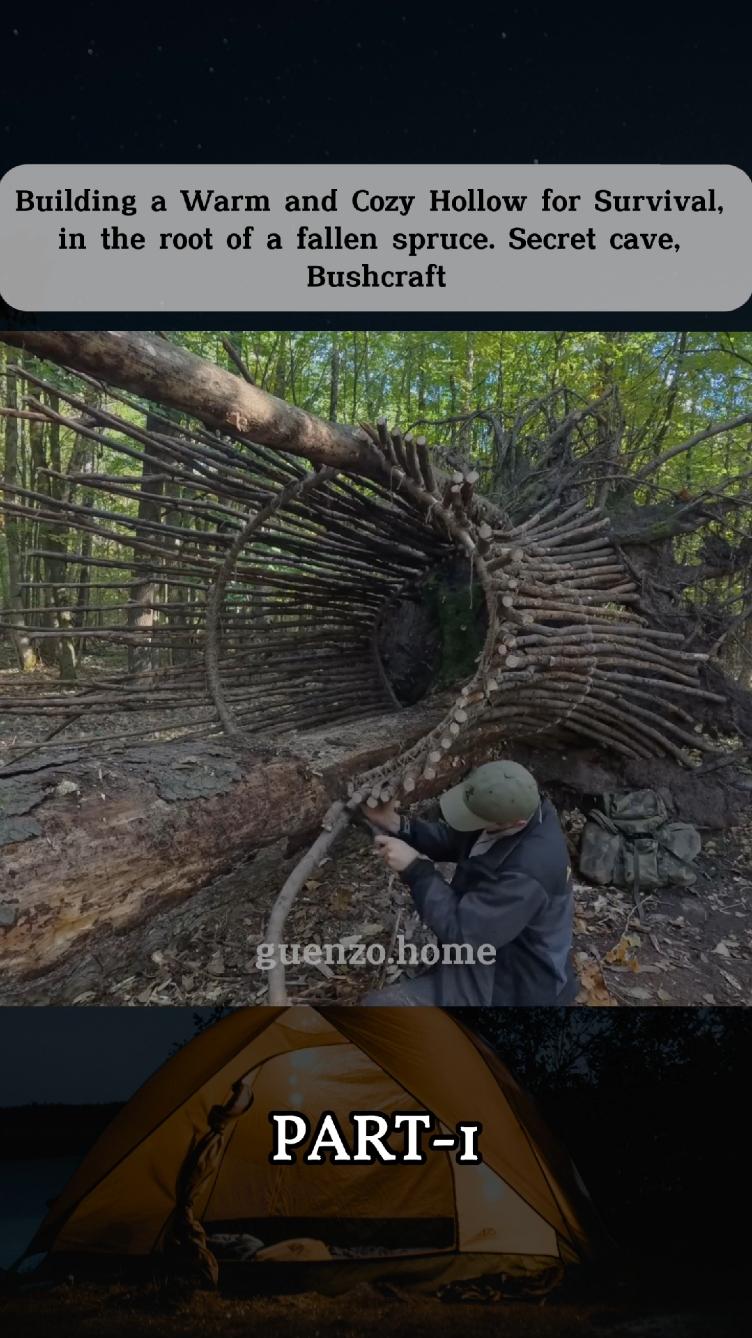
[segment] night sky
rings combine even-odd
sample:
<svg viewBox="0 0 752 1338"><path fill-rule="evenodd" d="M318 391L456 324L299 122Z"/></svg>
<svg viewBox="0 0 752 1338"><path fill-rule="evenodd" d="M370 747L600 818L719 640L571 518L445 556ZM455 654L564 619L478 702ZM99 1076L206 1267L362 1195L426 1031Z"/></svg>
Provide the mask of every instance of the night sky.
<svg viewBox="0 0 752 1338"><path fill-rule="evenodd" d="M503 1057L521 1084L533 1091L555 1093L573 1085L619 1089L627 1072L632 1083L655 1090L675 1084L742 1083L746 1072L742 1061L752 1036L752 1009L517 1009L489 1008L449 1010ZM204 1025L217 1016L209 1008L8 1007L0 1009L0 1107L38 1102L93 1103L125 1100L168 1058L175 1047L195 1036L197 1019Z"/></svg>
<svg viewBox="0 0 752 1338"><path fill-rule="evenodd" d="M37 10L17 5L5 8L0 27L4 82L0 94L0 163L73 161L188 162L320 161L519 162L734 162L749 165L748 117L739 112L748 80L748 43L739 18L652 4L579 11L575 7L473 3L440 10L407 5L380 5L365 13L329 0L305 3L161 12L158 6L121 8L91 3Z"/></svg>
<svg viewBox="0 0 752 1338"><path fill-rule="evenodd" d="M601 9L496 3L451 6L450 10L395 3L364 10L332 0L310 0L306 3L159 12L159 6L120 8L91 3L46 9L44 17L23 6L6 7L0 25L3 77L0 83L0 173L18 163L264 163L522 163L732 163L751 170L749 123L741 103L748 86L748 37L742 9L719 16L653 4ZM542 326L579 329L591 319L601 329L681 328L687 314L579 315L574 328L565 313L542 313ZM179 328L253 328L254 316L260 328L309 328L310 315L257 313L232 318L219 313L184 315ZM727 329L748 328L752 301L726 317ZM352 328L353 317L320 315L313 323L320 328ZM359 328L391 328L389 320L363 311ZM442 313L441 328L466 328L467 316ZM688 328L709 328L716 316L693 312ZM529 316L510 313L507 328L526 328ZM118 328L134 328L132 314L111 314ZM168 315L142 314L162 328L175 328ZM418 311L400 322L407 328L426 328ZM96 328L99 321L79 312L80 327ZM498 316L491 314L477 328L498 328Z"/></svg>
<svg viewBox="0 0 752 1338"><path fill-rule="evenodd" d="M167 1059L173 1044L185 1041L194 1034L193 1014L209 1011L186 1008L77 1008L0 1008L0 1106L62 1101L70 1104L126 1100L149 1075Z"/></svg>

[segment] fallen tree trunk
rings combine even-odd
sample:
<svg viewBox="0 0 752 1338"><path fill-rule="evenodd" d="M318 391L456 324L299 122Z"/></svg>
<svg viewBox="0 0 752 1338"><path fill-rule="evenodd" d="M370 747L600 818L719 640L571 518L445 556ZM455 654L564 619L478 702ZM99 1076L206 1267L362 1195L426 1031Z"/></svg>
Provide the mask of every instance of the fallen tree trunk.
<svg viewBox="0 0 752 1338"><path fill-rule="evenodd" d="M2 332L2 341L90 375L158 403L189 414L232 435L240 435L338 469L355 470L369 475L375 465L378 476L384 471L365 433L358 429L325 421L251 384L237 375L177 346L156 334L122 331L40 331Z"/></svg>
<svg viewBox="0 0 752 1338"><path fill-rule="evenodd" d="M0 331L0 342L19 348L166 407L194 417L202 423L248 445L259 444L302 457L317 465L354 473L394 486L394 479L389 465L364 428L327 421L266 391L237 375L154 334L128 331L31 331ZM487 499L476 498L476 503L488 517L500 517L499 507ZM434 464L431 471L437 486L443 487L447 476Z"/></svg>
<svg viewBox="0 0 752 1338"><path fill-rule="evenodd" d="M422 736L442 715L440 703L300 735L292 745L259 754L225 742L179 742L126 749L103 758L59 752L32 756L0 777L0 970L20 976L39 973L87 940L98 928L131 926L161 907L182 900L249 857L258 848L287 837L294 845L313 838L334 797L341 794L347 779L381 763ZM701 777L669 761L603 760L592 751L549 740L545 749L516 740L504 751L530 767L559 803L622 786L659 786L682 817L707 828L722 828L740 820L749 804L749 792L730 767ZM413 798L435 796L469 767L498 753L498 739L478 731L461 757L446 756L437 766L435 779L422 781ZM248 865L248 897L253 899L253 864Z"/></svg>
<svg viewBox="0 0 752 1338"><path fill-rule="evenodd" d="M103 758L59 752L29 758L0 777L0 969L22 973L44 969L101 925L127 926L160 906L187 896L247 858L254 849L287 836L315 831L334 796L349 776L383 762L399 746L408 746L436 721L436 708L307 733L293 747L256 752L223 742L179 742L126 749Z"/></svg>

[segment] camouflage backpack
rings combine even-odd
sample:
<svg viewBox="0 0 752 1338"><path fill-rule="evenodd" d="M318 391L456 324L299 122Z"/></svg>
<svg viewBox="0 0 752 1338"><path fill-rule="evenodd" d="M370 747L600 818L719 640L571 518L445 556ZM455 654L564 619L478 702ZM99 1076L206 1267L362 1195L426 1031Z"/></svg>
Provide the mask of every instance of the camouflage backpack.
<svg viewBox="0 0 752 1338"><path fill-rule="evenodd" d="M603 885L614 885L640 890L672 885L691 886L698 877L691 864L701 849L701 838L696 828L686 823L670 821L662 797L652 789L602 794L590 813L582 834L579 862L580 871L590 882Z"/></svg>

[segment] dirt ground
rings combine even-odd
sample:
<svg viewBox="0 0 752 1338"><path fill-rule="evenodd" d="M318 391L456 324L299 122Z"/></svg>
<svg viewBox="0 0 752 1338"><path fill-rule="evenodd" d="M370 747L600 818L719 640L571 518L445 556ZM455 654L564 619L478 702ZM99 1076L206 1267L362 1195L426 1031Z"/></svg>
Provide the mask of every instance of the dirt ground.
<svg viewBox="0 0 752 1338"><path fill-rule="evenodd" d="M659 890L637 907L628 892L576 883L575 962L581 985L579 1003L595 1006L694 1005L752 1005L752 802L747 823L725 832L705 832L695 887ZM267 972L260 967L257 945L263 942L270 908L284 879L302 852L283 841L258 851L248 861L178 905L164 909L126 931L98 930L78 952L41 976L21 982L0 983L0 1004L253 1004L267 1001ZM286 974L291 997L307 1003L354 1003L367 992L399 979L404 968L387 964L403 941L419 949L433 941L412 910L409 890L374 857L368 832L354 827L306 885L287 923L286 940L290 945L343 945L331 962L288 964ZM0 755L7 744L39 737L32 718L0 717ZM576 848L584 817L575 807L560 810L576 869ZM20 675L8 667L0 671L0 692L18 690ZM34 686L41 691L46 674L33 674ZM66 736L76 737L75 724Z"/></svg>
<svg viewBox="0 0 752 1338"><path fill-rule="evenodd" d="M579 1003L596 1006L747 1005L752 1004L752 813L748 825L708 839L697 863L699 877L693 889L664 889L643 900L644 921L629 892L576 883L575 960L581 984ZM105 929L93 935L83 950L40 977L0 986L1 1004L252 1004L266 1001L267 973L259 968L257 945L263 941L271 904L300 853L286 854L284 842L260 850L249 861L178 905L163 910L125 932ZM290 944L344 944L344 964L289 964L286 973L290 996L306 1003L354 1003L365 993L400 978L401 968L351 961L356 949L380 944L392 956L400 936L417 947L432 940L411 909L410 893L398 877L386 873L366 832L354 828L305 886L288 921L285 940ZM578 810L564 811L561 817L574 842L583 818Z"/></svg>
<svg viewBox="0 0 752 1338"><path fill-rule="evenodd" d="M33 1293L0 1303L0 1322L6 1338L27 1338L55 1333L56 1338L85 1338L105 1332L113 1338L128 1334L130 1338L170 1338L189 1334L244 1338L250 1333L263 1333L269 1338L306 1332L315 1337L382 1334L386 1330L396 1338L432 1338L438 1328L446 1335L465 1335L470 1327L477 1336L502 1332L509 1338L673 1338L734 1338L746 1331L746 1315L725 1309L722 1301L677 1307L631 1300L606 1303L553 1300L488 1304L448 1303L418 1297L385 1299L372 1288L363 1287L334 1299L308 1293L300 1296L238 1300L200 1293L189 1302L167 1309L150 1291L121 1287L109 1290L68 1286L45 1294Z"/></svg>

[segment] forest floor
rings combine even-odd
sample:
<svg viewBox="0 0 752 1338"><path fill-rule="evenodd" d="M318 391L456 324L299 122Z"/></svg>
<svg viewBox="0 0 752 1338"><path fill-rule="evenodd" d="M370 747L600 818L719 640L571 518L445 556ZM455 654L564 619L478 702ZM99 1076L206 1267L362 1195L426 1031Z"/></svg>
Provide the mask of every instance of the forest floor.
<svg viewBox="0 0 752 1338"><path fill-rule="evenodd" d="M576 880L575 963L581 986L578 1003L595 1006L752 1005L752 805L744 826L703 833L703 850L696 863L698 878L693 888L662 889L644 897L640 911L629 893L613 887L597 888ZM167 907L127 930L98 929L82 948L40 976L0 986L0 1004L157 1004L220 1005L265 1003L268 979L257 952L277 892L302 852L283 841L257 851L244 863L179 904ZM369 833L354 826L305 886L287 923L286 943L293 945L343 945L344 962L287 965L288 991L296 1001L311 1003L354 1003L365 994L400 979L401 967L378 965L378 956L390 957L401 940L419 949L433 940L415 916L407 887L374 856ZM0 746L38 738L38 723L29 717L8 717L0 723ZM584 817L575 807L559 810L576 869L576 848ZM0 669L0 685L13 691L21 676L9 668ZM46 674L33 675L41 691ZM358 961L371 948L371 961ZM75 724L65 737L76 738ZM130 722L113 721L118 730Z"/></svg>
<svg viewBox="0 0 752 1338"><path fill-rule="evenodd" d="M576 881L575 961L581 984L579 1003L596 1006L690 1005L749 1005L752 1001L752 813L747 826L709 837L697 862L699 877L693 889L663 889L644 899L644 924L630 894L615 888L597 888ZM219 1005L265 1003L268 974L260 968L257 952L274 898L301 853L287 854L284 841L258 851L251 859L181 903L152 914L149 919L122 932L103 927L74 957L64 960L42 976L0 987L1 1004L160 1004ZM289 965L286 972L290 994L296 1001L311 1003L355 1003L364 994L400 977L399 969L351 962L356 945L383 944L388 958L399 935L418 947L432 940L411 909L410 894L399 878L386 872L366 832L353 828L304 888L287 923L287 944L344 944L347 964ZM573 809L562 813L564 828L575 834L583 816Z"/></svg>
<svg viewBox="0 0 752 1338"><path fill-rule="evenodd" d="M386 1330L396 1338L427 1338L439 1329L447 1335L465 1335L470 1326L478 1336L503 1333L510 1338L639 1338L736 1338L746 1330L741 1304L737 1310L724 1305L722 1296L709 1303L682 1304L678 1307L634 1298L593 1302L547 1298L543 1303L506 1301L494 1304L448 1303L412 1295L387 1300L372 1287L362 1286L334 1299L313 1294L243 1299L200 1293L183 1304L167 1308L148 1288L63 1286L47 1293L28 1293L0 1303L0 1318L6 1338L30 1338L55 1332L56 1338L84 1338L105 1332L113 1338L126 1334L146 1338L176 1338L188 1334L243 1338L250 1332L262 1332L270 1338L308 1332L314 1335L380 1335Z"/></svg>

